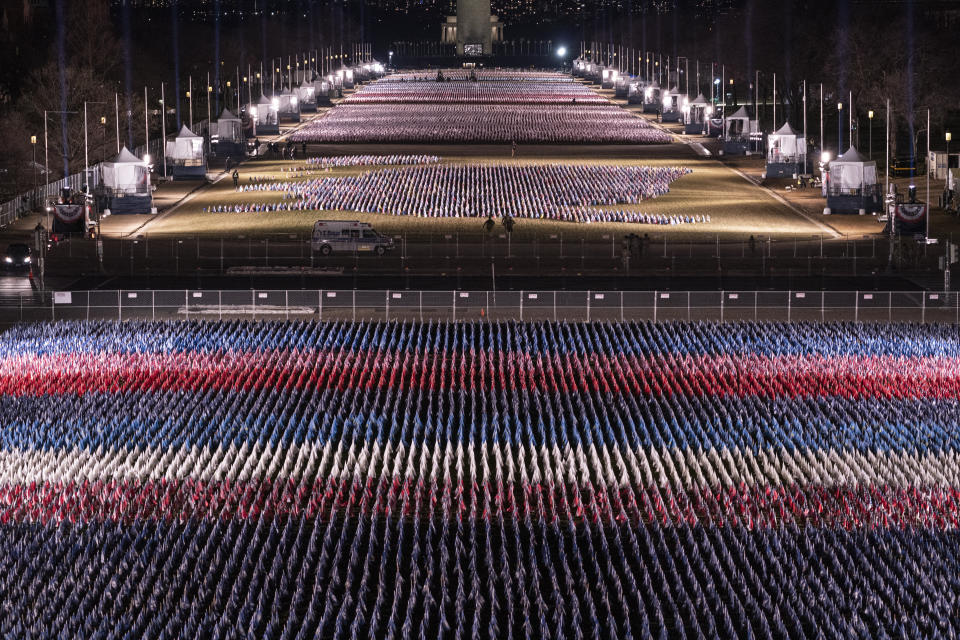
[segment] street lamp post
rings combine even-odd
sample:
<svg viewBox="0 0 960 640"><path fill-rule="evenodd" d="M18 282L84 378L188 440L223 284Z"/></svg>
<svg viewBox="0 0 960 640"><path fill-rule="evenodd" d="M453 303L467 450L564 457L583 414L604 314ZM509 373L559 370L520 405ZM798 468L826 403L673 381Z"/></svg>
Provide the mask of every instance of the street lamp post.
<svg viewBox="0 0 960 640"><path fill-rule="evenodd" d="M30 141L32 146L33 163L34 183L33 201L34 200L33 206L35 207L36 203L36 193L38 186L37 170L36 157L36 152L37 138L34 134L30 137Z"/></svg>
<svg viewBox="0 0 960 640"><path fill-rule="evenodd" d="M872 159L872 124L874 116L874 111L869 109L868 113L869 127L869 159L873 160Z"/></svg>
<svg viewBox="0 0 960 640"><path fill-rule="evenodd" d="M838 157L843 154L842 122L843 118L842 117L843 103L838 101L837 105L838 111Z"/></svg>

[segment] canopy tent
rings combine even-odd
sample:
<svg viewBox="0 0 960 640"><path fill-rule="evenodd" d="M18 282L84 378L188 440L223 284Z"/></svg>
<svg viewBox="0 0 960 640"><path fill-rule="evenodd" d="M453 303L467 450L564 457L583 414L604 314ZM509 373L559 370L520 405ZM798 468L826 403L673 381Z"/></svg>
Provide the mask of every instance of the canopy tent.
<svg viewBox="0 0 960 640"><path fill-rule="evenodd" d="M247 112L252 123L253 136L279 134L279 120L278 116L279 98L270 99L261 93L261 97L254 103L248 105Z"/></svg>
<svg viewBox="0 0 960 640"><path fill-rule="evenodd" d="M615 97L620 98L627 98L629 95L629 88L631 81L630 75L620 75L616 80L614 85Z"/></svg>
<svg viewBox="0 0 960 640"><path fill-rule="evenodd" d="M618 70L612 67L602 68L601 75L601 88L606 89L612 89L620 75Z"/></svg>
<svg viewBox="0 0 960 640"><path fill-rule="evenodd" d="M725 154L747 154L758 149L756 147L759 143L759 130L757 121L751 119L749 114L745 107L741 107L730 116L725 116L723 120L723 135L724 145L723 150Z"/></svg>
<svg viewBox="0 0 960 640"><path fill-rule="evenodd" d="M689 134L706 133L708 119L713 111L712 107L702 94L698 94L696 98L685 106L683 110L684 117L685 133Z"/></svg>
<svg viewBox="0 0 960 640"><path fill-rule="evenodd" d="M298 122L300 121L300 105L298 96L294 91L288 88L284 90L275 98L276 112L277 116L280 120Z"/></svg>
<svg viewBox="0 0 960 640"><path fill-rule="evenodd" d="M860 213L880 211L880 194L876 164L860 154L852 145L847 151L829 164L824 188L827 198L825 213Z"/></svg>
<svg viewBox="0 0 960 640"><path fill-rule="evenodd" d="M768 136L767 143L766 173L768 177L787 177L806 172L806 138L793 130L789 123L785 123L780 129Z"/></svg>
<svg viewBox="0 0 960 640"><path fill-rule="evenodd" d="M314 81L308 81L303 83L297 88L295 92L298 99L301 111L314 112L316 109L318 97L317 87L318 83Z"/></svg>
<svg viewBox="0 0 960 640"><path fill-rule="evenodd" d="M876 163L863 157L852 145L848 151L829 164L829 190L841 193L854 193L859 192L866 188L877 185L877 174Z"/></svg>
<svg viewBox="0 0 960 640"><path fill-rule="evenodd" d="M150 173L148 163L135 156L124 146L120 153L112 161L102 163L102 184L115 194L141 195L150 193Z"/></svg>
<svg viewBox="0 0 960 640"><path fill-rule="evenodd" d="M346 68L342 68L336 71L336 75L340 78L343 88L349 89L354 87L354 74L352 69Z"/></svg>
<svg viewBox="0 0 960 640"><path fill-rule="evenodd" d="M179 133L173 141L167 142L165 151L168 161L179 162L202 162L204 157L203 150L203 138L195 134L184 124Z"/></svg>
<svg viewBox="0 0 960 640"><path fill-rule="evenodd" d="M665 122L678 122L681 120L686 100L686 96L680 92L676 87L663 94L662 103L663 107L661 120Z"/></svg>
<svg viewBox="0 0 960 640"><path fill-rule="evenodd" d="M211 141L214 143L226 142L227 143L238 143L243 140L242 131L242 124L240 118L233 114L228 109L224 109L211 132Z"/></svg>
<svg viewBox="0 0 960 640"><path fill-rule="evenodd" d="M768 162L802 162L805 158L805 138L793 130L789 123L785 123L780 129L769 135L767 140Z"/></svg>
<svg viewBox="0 0 960 640"><path fill-rule="evenodd" d="M175 139L167 143L165 151L168 166L172 166L172 174L174 178L203 177L206 173L206 163L204 151L204 139L191 131L185 124Z"/></svg>
<svg viewBox="0 0 960 640"><path fill-rule="evenodd" d="M101 163L101 182L98 195L100 207L115 214L149 214L152 209L152 195L150 179L150 169L149 164L135 156L124 146L120 153L112 161Z"/></svg>
<svg viewBox="0 0 960 640"><path fill-rule="evenodd" d="M658 113L660 110L662 105L661 100L661 87L655 81L646 85L643 89L643 95L644 113Z"/></svg>

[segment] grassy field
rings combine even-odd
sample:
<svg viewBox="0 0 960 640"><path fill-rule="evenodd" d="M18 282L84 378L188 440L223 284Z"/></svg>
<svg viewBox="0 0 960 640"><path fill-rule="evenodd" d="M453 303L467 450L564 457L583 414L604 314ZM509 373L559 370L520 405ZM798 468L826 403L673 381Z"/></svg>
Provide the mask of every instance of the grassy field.
<svg viewBox="0 0 960 640"><path fill-rule="evenodd" d="M723 239L740 239L749 235L807 237L825 233L825 229L798 214L717 161L698 157L683 144L646 150L634 148L612 148L587 158L566 151L522 149L523 153L533 157L509 158L489 149L482 155L461 155L443 158L446 163L512 163L519 164L546 163L684 166L692 169L693 173L673 183L670 194L636 205L626 205L622 207L654 214L709 214L712 222L672 227L614 223L584 224L518 219L514 236L518 241L537 235L562 233L571 237L599 238L611 234L665 232L686 239L714 237L719 234ZM379 231L392 234L480 232L482 220L419 218L340 211L321 211L250 213L206 213L202 209L213 205L246 202L275 202L281 199L280 193L262 192L236 193L229 177L199 191L191 199L174 210L150 220L136 232L154 236L199 235L208 237L308 232L317 219L358 219L371 222ZM345 168L307 174L285 173L282 168L307 165L303 160L288 161L260 160L246 162L239 168L241 183L257 178L270 180L305 179L306 175L321 177L347 176L379 167ZM117 218L103 224L106 235L123 235L130 232L131 221ZM428 147L406 152L428 153Z"/></svg>

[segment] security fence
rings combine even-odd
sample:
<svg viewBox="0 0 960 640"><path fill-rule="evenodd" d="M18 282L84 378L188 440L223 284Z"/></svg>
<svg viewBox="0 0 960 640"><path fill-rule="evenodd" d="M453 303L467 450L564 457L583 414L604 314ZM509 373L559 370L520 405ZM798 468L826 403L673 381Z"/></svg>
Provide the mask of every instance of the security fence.
<svg viewBox="0 0 960 640"><path fill-rule="evenodd" d="M96 290L92 291L38 292L6 297L0 309L0 323L66 320L276 319L426 321L472 321L495 320L539 321L620 321L624 320L665 321L778 321L927 322L960 323L960 304L956 293L921 291L544 291L515 290L495 291L345 290Z"/></svg>

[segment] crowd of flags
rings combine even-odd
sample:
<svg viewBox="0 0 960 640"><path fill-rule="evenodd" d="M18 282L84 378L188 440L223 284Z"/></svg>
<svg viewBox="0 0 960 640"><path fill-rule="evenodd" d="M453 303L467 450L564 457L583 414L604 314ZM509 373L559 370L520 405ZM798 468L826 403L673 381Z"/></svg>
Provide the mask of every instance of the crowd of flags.
<svg viewBox="0 0 960 640"><path fill-rule="evenodd" d="M708 221L706 216L661 216L623 208L608 208L617 205L634 205L669 193L671 183L692 172L682 167L546 164L530 165L498 164L434 164L366 171L358 175L338 177L313 177L286 181L258 180L237 186L239 193L268 192L283 194L280 202L257 202L214 205L206 211L340 210L416 217L461 218L509 217L580 222L612 221L657 224L678 224Z"/></svg>
<svg viewBox="0 0 960 640"><path fill-rule="evenodd" d="M322 117L303 126L288 137L295 143L377 143L622 144L659 144L671 142L671 136L603 98L585 86L559 74L544 72L493 72L476 72L473 78L463 73L440 82L435 73L411 74L385 77L362 87Z"/></svg>
<svg viewBox="0 0 960 640"><path fill-rule="evenodd" d="M960 630L960 539L959 532L960 338L954 327L930 325L715 323L343 323L225 322L67 322L17 326L0 339L0 629L4 637L405 638L955 638Z"/></svg>

